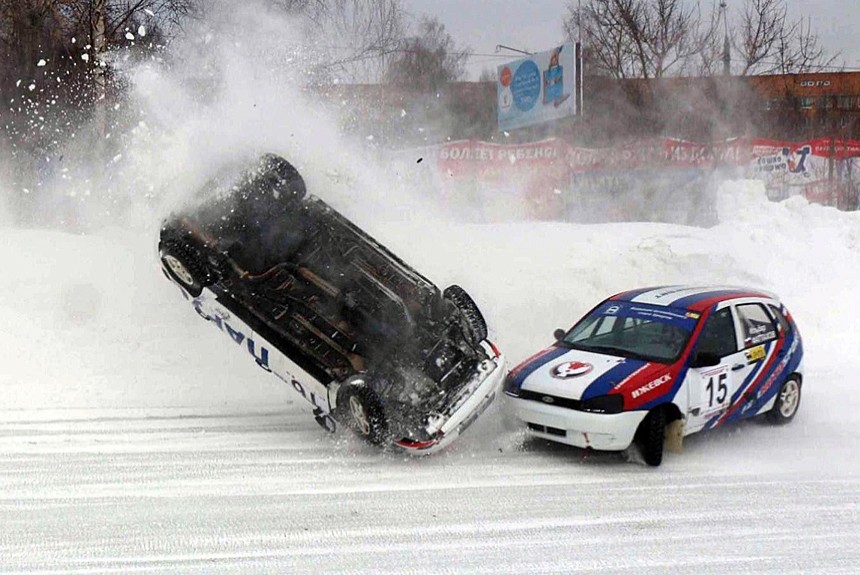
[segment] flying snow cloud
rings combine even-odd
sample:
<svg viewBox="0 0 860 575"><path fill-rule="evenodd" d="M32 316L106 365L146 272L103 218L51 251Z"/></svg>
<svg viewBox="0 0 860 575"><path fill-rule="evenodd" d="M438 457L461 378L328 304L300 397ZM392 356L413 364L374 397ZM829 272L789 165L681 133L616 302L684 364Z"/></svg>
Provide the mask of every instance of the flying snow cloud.
<svg viewBox="0 0 860 575"><path fill-rule="evenodd" d="M239 4L221 2L208 6L205 20L191 24L184 34L160 52L141 61L121 52L112 54L109 59L128 87L120 99L107 105L111 123L100 131L93 123L74 134L63 134L65 143L38 160L49 167L40 181L37 219L40 224L83 231L115 225L151 230L167 212L191 198L199 187L224 164L253 160L259 153L277 152L295 164L306 179L310 190L336 206L350 205L353 215L379 218L381 208L401 218L434 211L409 206L422 204L421 196L377 166L364 141L349 142L341 135L332 105L310 85L319 60L299 23L256 2ZM397 202L390 201L396 189Z"/></svg>

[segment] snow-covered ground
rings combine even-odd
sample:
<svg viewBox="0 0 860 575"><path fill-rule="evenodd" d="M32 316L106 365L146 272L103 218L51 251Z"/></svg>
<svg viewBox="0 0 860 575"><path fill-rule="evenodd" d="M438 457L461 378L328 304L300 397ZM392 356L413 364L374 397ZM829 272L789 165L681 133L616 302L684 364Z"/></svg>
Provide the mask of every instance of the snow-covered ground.
<svg viewBox="0 0 860 575"><path fill-rule="evenodd" d="M440 285L458 282L475 295L512 365L549 342L553 328L568 325L608 293L649 284L711 283L752 285L778 292L795 315L805 340L807 373L800 412L790 426L775 428L756 422L687 438L684 454L669 454L656 470L614 454L597 454L523 438L499 403L446 452L423 460L382 453L347 436L326 434L314 422L305 403L278 380L264 373L195 314L158 270L153 227L106 228L86 235L0 227L0 357L0 573L635 573L639 574L850 573L860 572L860 413L857 292L860 281L860 214L844 214L797 200L768 204L758 183L729 182L720 190L720 224L710 230L662 224L513 224L463 225L392 216L381 222L354 206L353 218Z"/></svg>

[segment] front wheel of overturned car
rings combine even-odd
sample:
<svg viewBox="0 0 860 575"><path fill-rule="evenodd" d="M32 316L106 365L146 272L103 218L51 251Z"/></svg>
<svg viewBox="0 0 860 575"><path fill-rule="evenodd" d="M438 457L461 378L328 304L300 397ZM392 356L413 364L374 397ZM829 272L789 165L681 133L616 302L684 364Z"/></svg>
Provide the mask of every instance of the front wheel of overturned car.
<svg viewBox="0 0 860 575"><path fill-rule="evenodd" d="M487 328L485 320L477 305L468 293L464 289L457 285L451 285L444 290L443 297L454 305L460 312L464 329L470 344L475 345L487 338Z"/></svg>
<svg viewBox="0 0 860 575"><path fill-rule="evenodd" d="M214 283L215 277L208 269L199 251L191 247L175 241L168 241L161 244L161 259L168 274L183 287L193 297L197 297L202 293L202 289Z"/></svg>
<svg viewBox="0 0 860 575"><path fill-rule="evenodd" d="M767 421L772 424L781 425L786 424L794 418L798 410L801 397L801 384L795 375L787 379L783 384L780 389L773 407L766 415Z"/></svg>
<svg viewBox="0 0 860 575"><path fill-rule="evenodd" d="M650 466L659 466L662 462L664 447L666 424L666 419L664 410L659 407L649 412L640 424L635 435L634 440L639 449L646 464Z"/></svg>
<svg viewBox="0 0 860 575"><path fill-rule="evenodd" d="M340 421L358 435L375 445L380 445L386 442L388 438L388 424L382 403L377 394L367 384L365 380L357 378L343 385L338 393L338 411Z"/></svg>

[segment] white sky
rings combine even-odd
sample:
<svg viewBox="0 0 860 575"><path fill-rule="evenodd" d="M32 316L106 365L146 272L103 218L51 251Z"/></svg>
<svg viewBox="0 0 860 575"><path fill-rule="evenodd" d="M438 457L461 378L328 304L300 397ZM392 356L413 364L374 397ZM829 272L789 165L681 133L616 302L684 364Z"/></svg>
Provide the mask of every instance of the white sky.
<svg viewBox="0 0 860 575"><path fill-rule="evenodd" d="M476 79L483 68L493 68L507 59L494 56L495 47L500 44L530 51L540 51L548 49L563 39L562 25L570 0L404 0L407 9L414 15L428 14L438 16L459 46L468 46L477 54L484 54L489 56L475 55L468 65L469 79ZM809 17L813 26L818 32L824 45L831 53L841 52L839 63L851 67L860 67L860 46L857 39L860 28L860 3L856 0L786 0L790 18ZM741 11L742 0L727 0L729 10ZM518 57L516 53L503 51L509 61ZM704 5L710 0L703 0Z"/></svg>

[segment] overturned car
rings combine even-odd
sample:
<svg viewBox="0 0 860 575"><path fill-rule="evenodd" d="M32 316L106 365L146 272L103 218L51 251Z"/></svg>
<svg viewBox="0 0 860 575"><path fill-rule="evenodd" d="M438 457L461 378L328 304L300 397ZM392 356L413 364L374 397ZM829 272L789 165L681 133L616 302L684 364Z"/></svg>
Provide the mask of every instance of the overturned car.
<svg viewBox="0 0 860 575"><path fill-rule="evenodd" d="M215 180L205 187L194 206L172 214L162 225L158 250L165 275L178 285L199 314L248 351L259 366L280 378L311 403L316 422L333 432L340 423L375 444L392 445L414 453L431 453L452 442L493 400L504 377L504 357L488 339L485 320L471 297L456 284L441 290L320 199L306 192L304 179L290 163L275 155L267 155L229 184Z"/></svg>

